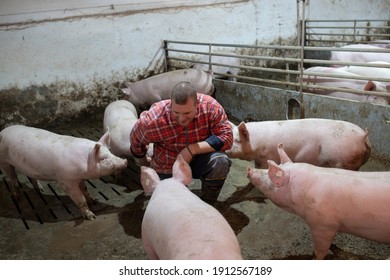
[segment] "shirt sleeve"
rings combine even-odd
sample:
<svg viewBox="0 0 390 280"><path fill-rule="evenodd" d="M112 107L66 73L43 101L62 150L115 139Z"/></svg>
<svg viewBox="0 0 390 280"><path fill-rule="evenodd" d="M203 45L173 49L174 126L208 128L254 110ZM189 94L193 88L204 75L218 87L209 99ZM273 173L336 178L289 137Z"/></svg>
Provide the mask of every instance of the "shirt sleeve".
<svg viewBox="0 0 390 280"><path fill-rule="evenodd" d="M147 145L150 143L147 138L147 112L143 111L140 115L139 119L137 121L134 125L130 133L130 141L131 145L130 147L131 151L136 158L144 157L146 155L147 149Z"/></svg>
<svg viewBox="0 0 390 280"><path fill-rule="evenodd" d="M233 136L232 129L224 109L216 100L213 104L214 110L210 110L214 113L210 116L211 118L211 134L206 140L215 150L219 151L223 151L227 150L231 148L233 143Z"/></svg>

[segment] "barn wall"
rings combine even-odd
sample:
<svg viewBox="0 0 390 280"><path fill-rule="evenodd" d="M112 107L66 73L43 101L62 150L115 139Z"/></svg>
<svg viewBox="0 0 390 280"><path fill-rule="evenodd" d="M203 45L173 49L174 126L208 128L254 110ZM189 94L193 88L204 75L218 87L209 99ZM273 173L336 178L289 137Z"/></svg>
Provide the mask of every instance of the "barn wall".
<svg viewBox="0 0 390 280"><path fill-rule="evenodd" d="M219 0L165 1L162 7L161 1L149 0L144 1L128 0L113 1L101 0L70 1L28 0L3 0L0 4L0 40L1 44L0 69L0 128L13 123L24 123L30 125L45 126L52 123L100 113L109 102L122 97L121 89L125 81L134 81L163 70L162 39L174 40L247 44L279 42L283 41L292 42L297 38L297 4L303 2L279 0L274 1L252 0ZM306 14L310 17L320 17L316 10L320 9L323 18L363 18L372 17L379 19L388 17L389 1L373 1L365 0L354 3L354 12L344 7L349 1L306 1Z"/></svg>

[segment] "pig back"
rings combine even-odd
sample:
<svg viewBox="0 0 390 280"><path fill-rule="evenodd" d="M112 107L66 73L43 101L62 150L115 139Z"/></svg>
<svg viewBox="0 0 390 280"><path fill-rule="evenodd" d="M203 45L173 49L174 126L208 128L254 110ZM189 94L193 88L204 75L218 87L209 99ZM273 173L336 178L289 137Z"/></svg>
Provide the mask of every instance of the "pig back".
<svg viewBox="0 0 390 280"><path fill-rule="evenodd" d="M145 247L152 247L159 259L241 259L240 248L236 237L231 227L220 213L214 208L204 202L194 194L185 186L172 179L167 179L160 182L154 191L145 212L142 224L142 238Z"/></svg>
<svg viewBox="0 0 390 280"><path fill-rule="evenodd" d="M118 100L109 104L106 108L104 114L103 123L103 127L105 131L109 126L110 130L115 125L118 120L125 119L130 120L138 118L138 114L136 109L134 105L128 101L126 100Z"/></svg>
<svg viewBox="0 0 390 280"><path fill-rule="evenodd" d="M278 163L280 162L277 150L278 143L283 143L285 148L286 152L294 162L304 162L323 167L335 167L353 170L357 170L369 159L371 152L371 144L368 137L368 132L353 123L338 120L309 118L305 119L280 121L251 122L247 124L252 149L257 157L254 159L257 166L265 168L269 159L273 160Z"/></svg>
<svg viewBox="0 0 390 280"><path fill-rule="evenodd" d="M131 90L127 97L130 102L136 106L149 106L156 102L170 98L170 95L173 87L178 83L184 81L190 82L198 92L210 95L214 92L214 86L212 82L212 75L201 70L195 69L181 69L163 73L135 82L129 86Z"/></svg>
<svg viewBox="0 0 390 280"><path fill-rule="evenodd" d="M133 156L130 150L130 132L138 118L138 114L135 106L126 100L118 100L109 104L105 110L104 115L103 125L105 132L108 128L111 137L110 142L110 151L115 155L120 157L124 156L130 158L134 157Z"/></svg>

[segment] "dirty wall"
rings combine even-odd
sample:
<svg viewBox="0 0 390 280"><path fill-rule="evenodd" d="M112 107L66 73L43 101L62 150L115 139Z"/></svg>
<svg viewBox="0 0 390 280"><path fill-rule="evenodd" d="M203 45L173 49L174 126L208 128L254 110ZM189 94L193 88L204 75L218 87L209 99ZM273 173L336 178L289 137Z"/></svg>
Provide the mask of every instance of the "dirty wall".
<svg viewBox="0 0 390 280"><path fill-rule="evenodd" d="M101 114L108 103L122 96L121 89L125 81L134 81L162 71L163 65L162 39L173 40L244 44L268 43L284 41L293 42L297 36L297 20L302 14L298 7L305 7L306 18L315 19L363 18L388 19L389 1L360 1L349 7L350 1L310 1L282 0L270 1L198 0L186 1L122 0L114 2L103 0L88 0L77 3L61 0L57 1L1 0L0 5L0 40L1 44L0 69L0 130L9 124L18 123L37 126L45 126L82 117Z"/></svg>

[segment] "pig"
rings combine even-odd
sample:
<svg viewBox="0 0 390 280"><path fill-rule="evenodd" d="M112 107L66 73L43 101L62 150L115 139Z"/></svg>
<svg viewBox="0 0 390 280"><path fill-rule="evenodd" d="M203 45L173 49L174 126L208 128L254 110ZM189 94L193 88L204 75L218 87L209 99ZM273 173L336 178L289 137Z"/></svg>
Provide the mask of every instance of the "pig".
<svg viewBox="0 0 390 280"><path fill-rule="evenodd" d="M302 82L304 86L304 91L306 92L336 97L349 99L362 102L367 102L382 105L390 105L390 83L368 80L357 72L364 70L359 68L348 66L350 67L340 67L340 68L316 66L306 69L302 78ZM339 88L366 91L368 94L363 94L341 91L336 90ZM372 91L376 91L386 93L386 95L381 96L369 94ZM322 76L327 74L345 76L345 78ZM317 88L312 86L332 87L327 89L323 88Z"/></svg>
<svg viewBox="0 0 390 280"><path fill-rule="evenodd" d="M20 191L18 187L19 183L16 171L20 172L30 178L35 189L39 190L42 188L37 180L52 181L57 181L62 183L65 192L79 208L84 218L91 220L96 218L95 214L88 208L87 200L91 203L92 199L86 187L85 179L93 179L108 175L125 168L127 165L127 160L115 156L110 152L106 146L109 141L109 132L106 132L97 142L82 138L56 134L46 130L22 125L13 125L7 127L0 132L0 167L10 179L14 196L18 196Z"/></svg>
<svg viewBox="0 0 390 280"><path fill-rule="evenodd" d="M115 155L119 157L125 157L132 158L133 156L130 150L130 134L131 130L135 123L138 119L138 114L135 106L131 103L125 100L118 100L109 104L106 108L104 113L103 126L105 130L110 132L110 151Z"/></svg>
<svg viewBox="0 0 390 280"><path fill-rule="evenodd" d="M236 57L224 56L220 56L212 55L211 58L212 68L210 69L213 73L213 77L219 79L225 79L233 81L237 81L237 77L227 77L222 74L229 74L237 76L239 73L240 68L234 66L240 66L240 58ZM192 68L207 71L209 70L209 55L203 55L199 58L199 62L194 63ZM230 52L226 52L222 54L235 55L235 53ZM223 64L229 66L215 65L212 64Z"/></svg>
<svg viewBox="0 0 390 280"><path fill-rule="evenodd" d="M333 64L325 64L320 62L308 63L307 60L304 64L305 68L309 67L318 66L328 66L339 67L344 65L336 64L339 62L363 62L382 61L390 63L390 56L389 49L387 48L364 44L354 44L350 45L346 45L331 51L319 50L304 50L304 59L313 59L326 61L332 61L337 62ZM366 49L370 51L365 52L349 51L345 50L346 48L353 49Z"/></svg>
<svg viewBox="0 0 390 280"><path fill-rule="evenodd" d="M371 41L367 43L369 45L379 47L386 48L390 48L390 40L374 40L376 41Z"/></svg>
<svg viewBox="0 0 390 280"><path fill-rule="evenodd" d="M225 153L231 158L238 158L244 160L254 160L255 167L264 169L267 165L267 160L273 160L277 163L279 159L276 148L279 142L283 142L286 149L293 161L310 163L314 165L326 167L333 167L353 170L357 170L369 159L371 152L371 145L368 135L368 129L364 130L352 123L339 120L310 118L306 119L287 120L277 121L242 122L237 126L230 122L233 130L233 147Z"/></svg>
<svg viewBox="0 0 390 280"><path fill-rule="evenodd" d="M390 63L381 61L372 61L374 62L369 62L368 61L367 66L348 66L344 67L345 71L362 76L367 76L386 79L390 79ZM386 85L387 92L390 92L390 82L384 82ZM374 64L380 65L380 67L373 67Z"/></svg>
<svg viewBox="0 0 390 280"><path fill-rule="evenodd" d="M293 163L284 150L283 145L279 143L278 148L281 164L276 164L273 160L268 160L268 169L259 169L247 167L247 176L252 184L258 189L277 206L302 218L309 226L312 238L315 259L324 259L337 232L346 233L379 242L390 243L390 172L370 172L354 171L335 168L324 168L305 163Z"/></svg>
<svg viewBox="0 0 390 280"><path fill-rule="evenodd" d="M331 53L330 60L334 61L353 62L364 62L381 61L390 63L390 53L388 49L381 47L371 45L363 44L354 44L350 45L346 45L341 47L341 49L349 48L352 49L366 49L371 51L367 52L341 51L332 51ZM340 66L338 65L334 65L335 67Z"/></svg>
<svg viewBox="0 0 390 280"><path fill-rule="evenodd" d="M240 247L236 235L224 217L213 207L203 201L189 190L186 185L190 184L192 180L191 170L187 162L179 155L173 166L173 177L161 181L155 171L149 167L141 166L141 183L146 194L152 194L143 216L141 233L143 246L150 259L164 259L168 260L175 259L181 260L198 259L242 259Z"/></svg>
<svg viewBox="0 0 390 280"><path fill-rule="evenodd" d="M129 102L125 100L118 100L110 103L106 108L104 114L103 124L103 128L110 133L110 144L109 146L110 152L119 157L130 159L135 159L130 149L131 144L130 141L130 133L135 123L138 119L138 115L137 110L134 105ZM149 143L148 148L147 154L146 156L148 161L150 161L153 154L153 143Z"/></svg>
<svg viewBox="0 0 390 280"><path fill-rule="evenodd" d="M214 86L212 82L212 74L196 69L181 69L163 73L132 83L127 83L127 88L122 89L125 95L125 99L132 103L136 107L147 107L158 101L169 99L172 89L177 82L188 81L193 85L199 93L203 93L208 95L212 95L214 91Z"/></svg>

